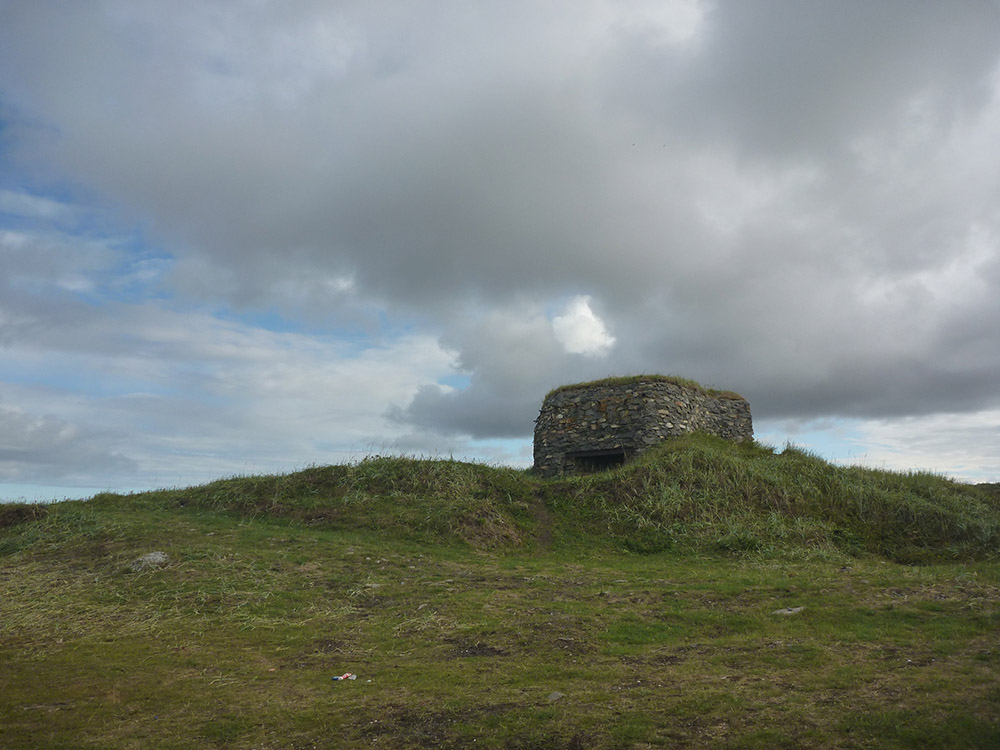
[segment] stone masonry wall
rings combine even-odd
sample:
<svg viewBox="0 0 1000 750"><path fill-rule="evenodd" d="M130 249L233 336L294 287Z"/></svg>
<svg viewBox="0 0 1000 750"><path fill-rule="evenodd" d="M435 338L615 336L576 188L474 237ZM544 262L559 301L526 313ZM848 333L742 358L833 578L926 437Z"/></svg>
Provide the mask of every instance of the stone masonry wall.
<svg viewBox="0 0 1000 750"><path fill-rule="evenodd" d="M539 474L547 477L582 473L603 459L613 464L634 457L663 440L689 432L702 431L737 441L753 438L753 431L749 403L737 394L714 392L676 382L667 378L652 377L616 383L612 380L557 389L546 397L536 423L534 437L534 467Z"/></svg>

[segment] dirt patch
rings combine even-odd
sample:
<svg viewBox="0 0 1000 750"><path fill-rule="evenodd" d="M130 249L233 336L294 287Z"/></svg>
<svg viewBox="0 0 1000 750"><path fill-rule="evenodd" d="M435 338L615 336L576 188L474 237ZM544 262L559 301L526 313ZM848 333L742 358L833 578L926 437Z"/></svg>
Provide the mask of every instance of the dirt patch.
<svg viewBox="0 0 1000 750"><path fill-rule="evenodd" d="M320 653L325 654L334 653L338 653L342 654L346 652L346 645L343 641L331 639L322 639L315 642L312 647L311 653Z"/></svg>
<svg viewBox="0 0 1000 750"><path fill-rule="evenodd" d="M596 647L591 643L582 639L573 638L571 637L559 636L554 639L553 643L553 647L566 653L572 655L580 655L596 652Z"/></svg>
<svg viewBox="0 0 1000 750"><path fill-rule="evenodd" d="M382 708L379 717L371 720L364 726L363 735L377 742L380 737L393 738L406 737L407 747L424 748L468 748L468 737L462 737L458 730L465 724L474 723L485 716L502 714L519 707L514 703L503 703L476 707L463 710L435 711L407 706L389 705Z"/></svg>
<svg viewBox="0 0 1000 750"><path fill-rule="evenodd" d="M507 651L503 648L497 647L481 641L456 641L454 649L451 654L451 658L479 657L488 656L503 656L507 655Z"/></svg>
<svg viewBox="0 0 1000 750"><path fill-rule="evenodd" d="M537 546L543 550L549 549L552 545L554 520L546 505L543 498L539 498L533 503L532 510L535 522L536 529L535 533Z"/></svg>
<svg viewBox="0 0 1000 750"><path fill-rule="evenodd" d="M390 742L405 737L406 747L419 748L437 748L447 750L464 750L471 746L468 733L462 731L463 727L479 723L486 718L525 710L527 706L514 703L499 703L472 707L464 710L437 711L394 705L385 706L379 717L368 722L363 732L373 745L384 739ZM556 731L546 736L533 736L529 738L509 738L504 746L509 750L583 750L587 748L607 746L580 732L569 735Z"/></svg>

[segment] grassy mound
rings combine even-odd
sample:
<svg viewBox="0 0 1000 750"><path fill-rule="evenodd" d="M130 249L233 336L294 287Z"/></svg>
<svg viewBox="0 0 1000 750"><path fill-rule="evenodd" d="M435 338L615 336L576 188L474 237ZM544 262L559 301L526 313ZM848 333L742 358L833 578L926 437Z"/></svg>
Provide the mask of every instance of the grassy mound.
<svg viewBox="0 0 1000 750"><path fill-rule="evenodd" d="M837 468L807 453L693 436L672 442L610 473L545 481L528 472L451 461L381 458L276 476L227 479L198 487L35 506L0 507L0 748L265 748L288 750L315 747L552 749L918 747L1000 747L1000 561L996 560L1000 498L994 488L967 487L935 476ZM358 680L331 681L349 670Z"/></svg>
<svg viewBox="0 0 1000 750"><path fill-rule="evenodd" d="M794 447L778 452L755 443L737 444L705 435L692 435L666 442L636 460L610 472L558 480L542 480L525 471L462 462L379 456L356 464L313 468L287 475L232 478L193 488L125 496L103 493L90 501L94 506L191 507L234 512L244 517L273 517L331 529L375 531L386 538L465 544L480 549L587 544L647 553L671 549L731 553L782 553L823 550L874 555L906 563L993 558L1000 547L1000 500L996 493L924 473L901 473L836 466ZM27 511L8 507L8 516L29 519Z"/></svg>
<svg viewBox="0 0 1000 750"><path fill-rule="evenodd" d="M618 470L565 483L557 501L568 512L585 513L596 523L605 525L618 540L639 552L696 545L731 552L826 548L852 553L869 553L907 562L995 557L1000 546L1000 502L995 494L927 473L900 473L853 467L837 467L810 453L790 447L779 453L755 443L736 444L706 435L692 435L665 443Z"/></svg>
<svg viewBox="0 0 1000 750"><path fill-rule="evenodd" d="M420 542L462 542L481 549L521 545L531 524L533 494L538 483L522 471L449 460L435 460L400 457L378 457L350 465L316 467L286 475L243 477L221 480L203 486L128 496L105 493L91 500L97 505L144 504L151 506L183 506L236 512L243 516L279 518L324 528L376 531L385 537Z"/></svg>

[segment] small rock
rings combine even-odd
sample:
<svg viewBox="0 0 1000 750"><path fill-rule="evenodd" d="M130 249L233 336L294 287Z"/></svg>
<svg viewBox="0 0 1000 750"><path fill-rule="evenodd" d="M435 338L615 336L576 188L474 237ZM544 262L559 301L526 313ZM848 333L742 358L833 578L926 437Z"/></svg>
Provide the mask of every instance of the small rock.
<svg viewBox="0 0 1000 750"><path fill-rule="evenodd" d="M793 615L803 611L804 607L800 606L798 607L792 607L779 609L772 612L772 614L777 615Z"/></svg>
<svg viewBox="0 0 1000 750"><path fill-rule="evenodd" d="M548 702L554 702L558 701L564 697L564 694L558 691L552 691L548 696Z"/></svg>
<svg viewBox="0 0 1000 750"><path fill-rule="evenodd" d="M163 551L153 551L133 560L128 566L131 571L138 572L162 566L168 563L168 557Z"/></svg>

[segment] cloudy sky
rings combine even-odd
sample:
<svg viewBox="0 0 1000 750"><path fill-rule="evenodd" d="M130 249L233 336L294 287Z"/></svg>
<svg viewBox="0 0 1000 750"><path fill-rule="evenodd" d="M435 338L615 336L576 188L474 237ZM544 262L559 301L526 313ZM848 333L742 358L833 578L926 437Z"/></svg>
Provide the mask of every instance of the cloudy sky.
<svg viewBox="0 0 1000 750"><path fill-rule="evenodd" d="M372 0L0 0L0 498L77 497L100 491L188 485L228 475L282 471L390 452L528 465L533 421L545 393L556 385L614 374L671 373L740 392L751 401L758 440L780 447L791 441L837 462L933 471L971 481L1000 481L1000 4L995 0L675 0L510 0L399 2Z"/></svg>

